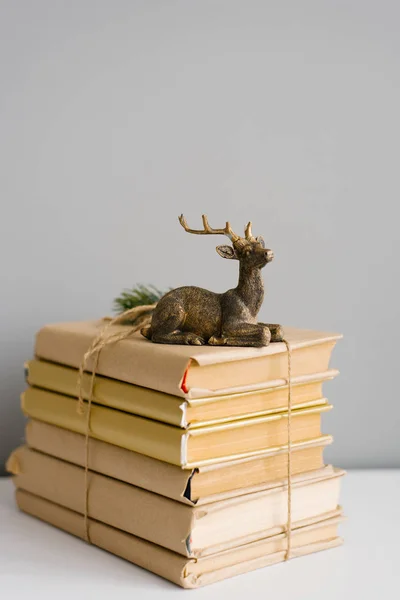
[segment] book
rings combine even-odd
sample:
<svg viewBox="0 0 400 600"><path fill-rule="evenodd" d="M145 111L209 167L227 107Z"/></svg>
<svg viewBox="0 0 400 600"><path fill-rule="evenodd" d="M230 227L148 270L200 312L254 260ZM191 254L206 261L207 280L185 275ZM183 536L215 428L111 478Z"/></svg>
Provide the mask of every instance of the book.
<svg viewBox="0 0 400 600"><path fill-rule="evenodd" d="M288 392L288 384L274 385L262 390L256 390L234 394L227 394L202 398L181 398L155 390L134 385L97 375L93 392L93 401L102 405L188 429L243 418L247 418L280 412L287 408ZM31 360L26 363L26 378L29 385L71 396L77 396L78 370L73 368L42 360ZM325 402L322 392L322 384L336 376L338 372L332 369L326 372L292 378L292 407L297 408L315 406ZM88 398L90 386L90 374L84 373L83 380L84 398Z"/></svg>
<svg viewBox="0 0 400 600"><path fill-rule="evenodd" d="M264 489L270 483L285 480L287 476L287 446L262 456L184 470L179 467L91 438L89 442L88 465L91 470L190 505L199 505L230 497ZM48 424L33 420L25 426L25 443L31 448L80 466L85 466L85 436ZM325 436L309 442L296 444L292 447L291 470L293 476L320 469L324 466L323 450L332 440L332 436Z"/></svg>
<svg viewBox="0 0 400 600"><path fill-rule="evenodd" d="M285 343L273 343L266 347L260 348L197 346L154 344L138 333L129 338L104 348L100 355L97 371L99 375L153 389L181 397L196 398L261 389L271 386L271 381L280 386L287 383L288 365L288 355ZM73 367L79 368L84 355L95 338L103 330L106 320L85 322L71 322L46 325L36 335L35 354L37 358ZM318 332L285 327L285 335L292 348L292 377L326 372L333 348L341 335L332 333ZM111 326L109 334L124 330L124 326ZM91 369L92 364L89 360L87 370Z"/></svg>
<svg viewBox="0 0 400 600"><path fill-rule="evenodd" d="M102 522L169 549L187 557L201 557L217 553L285 531L288 505L286 485L272 485L269 489L196 507L191 507L170 499L96 473L88 472L88 516ZM30 449L25 446L16 450L11 456L7 466L14 475L13 480L16 487L82 514L85 503L85 470L80 467ZM343 472L328 466L318 472L294 477L292 487L292 522L295 529L314 517L321 520L337 513L340 482Z"/></svg>
<svg viewBox="0 0 400 600"><path fill-rule="evenodd" d="M91 542L97 546L156 574L184 588L198 588L243 573L280 562L284 560L287 540L283 533L261 539L228 551L197 559L186 558L181 555L93 519L88 519L88 525ZM17 488L16 495L17 506L24 512L80 538L84 538L84 522L81 514ZM338 527L342 520L341 512L337 510L337 514L323 520L310 520L305 526L292 530L292 558L341 545L342 540L338 535Z"/></svg>
<svg viewBox="0 0 400 600"><path fill-rule="evenodd" d="M224 423L211 426L186 430L94 404L91 409L90 432L91 437L188 469L198 466L257 455L263 453L267 450L287 444L288 440L287 423L288 412ZM22 410L29 417L85 435L86 427L86 417L77 413L77 399L37 388L28 388L22 395ZM321 415L332 407L326 403L315 407L293 411L291 422L291 439L293 443L314 439L321 436Z"/></svg>

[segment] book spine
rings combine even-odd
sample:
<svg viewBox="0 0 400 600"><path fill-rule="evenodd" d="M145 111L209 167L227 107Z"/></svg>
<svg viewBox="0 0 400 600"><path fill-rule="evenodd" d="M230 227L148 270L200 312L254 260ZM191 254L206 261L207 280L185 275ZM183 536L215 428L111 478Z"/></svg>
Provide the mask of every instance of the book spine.
<svg viewBox="0 0 400 600"><path fill-rule="evenodd" d="M186 540L190 537L194 515L194 509L159 495L93 472L89 472L88 487L88 516L92 518L174 551L183 556L189 556ZM85 477L83 468L40 453L22 446L12 454L8 463L9 470L15 473L13 480L16 487L72 510L83 515L85 506Z"/></svg>
<svg viewBox="0 0 400 600"><path fill-rule="evenodd" d="M96 371L99 375L167 393L175 396L184 397L185 395L181 387L181 382L189 364L189 357L172 352L170 346L150 343L138 334L128 340L124 340L102 351L99 360ZM35 357L78 369L86 352L105 324L99 323L82 322L50 325L44 327L36 334ZM90 371L93 366L93 360L89 360L86 368ZM156 372L158 377L153 377Z"/></svg>
<svg viewBox="0 0 400 600"><path fill-rule="evenodd" d="M100 522L89 519L89 531L92 544L97 546L156 574L182 587L192 587L182 578L186 566L190 560L159 546L154 545L147 541L108 526ZM19 509L28 514L82 539L84 538L84 521L82 515L50 502L19 488L16 493L16 499Z"/></svg>
<svg viewBox="0 0 400 600"><path fill-rule="evenodd" d="M160 423L104 407L92 404L90 423L90 437L179 466L181 466L181 446L182 430L166 424ZM76 399L36 388L29 388L21 395L21 404L23 412L30 417L78 433L85 435L86 431L86 416L79 414L77 410L78 404Z"/></svg>
<svg viewBox="0 0 400 600"><path fill-rule="evenodd" d="M193 472L143 455L132 451L91 438L89 442L89 452L88 461L89 469L164 496L191 506L194 503L184 496ZM26 444L31 448L52 456L83 467L85 463L85 437L77 433L39 421L31 420L26 424L25 435Z"/></svg>
<svg viewBox="0 0 400 600"><path fill-rule="evenodd" d="M186 402L181 398L146 388L106 378L98 375L95 380L94 393L94 401L101 405L135 414L179 427L185 427L185 416ZM78 375L78 370L73 368L55 364L40 360L32 360L25 364L26 379L29 385L52 391L73 397L77 397ZM83 377L83 396L87 400L90 387L90 375L85 373Z"/></svg>

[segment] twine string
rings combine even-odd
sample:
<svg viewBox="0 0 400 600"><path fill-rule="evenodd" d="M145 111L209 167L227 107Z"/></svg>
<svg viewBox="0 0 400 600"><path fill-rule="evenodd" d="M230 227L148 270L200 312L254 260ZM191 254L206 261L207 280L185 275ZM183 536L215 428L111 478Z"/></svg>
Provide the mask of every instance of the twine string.
<svg viewBox="0 0 400 600"><path fill-rule="evenodd" d="M83 358L79 368L77 384L77 393L78 397L77 412L81 415L85 415L85 403L84 374L87 370L89 361L92 360L88 392L87 397L85 432L84 480L84 537L87 542L91 544L89 528L89 452L90 446L89 442L91 430L90 425L93 398L94 394L95 379L101 352L105 347L128 338L144 326L150 323L151 319L151 313L157 304L139 306L125 311L116 317L108 321L101 330L99 334L93 341ZM114 325L123 324L128 318L132 320L134 324L127 326L124 330L109 334L110 328Z"/></svg>
<svg viewBox="0 0 400 600"><path fill-rule="evenodd" d="M291 465L292 453L291 426L292 410L292 380L291 376L292 366L292 349L290 344L287 340L283 340L287 348L288 364L287 380L288 388L288 401L287 424L287 436L288 440L287 445L287 522L286 526L287 544L285 556L285 562L291 558L292 534L292 463Z"/></svg>
<svg viewBox="0 0 400 600"><path fill-rule="evenodd" d="M89 472L89 447L90 426L91 408L94 389L95 376L92 376L90 380L90 388L88 396L88 402L86 414L85 441L84 477L84 528L85 538L88 543L91 543L88 518ZM100 354L100 351L96 353L94 358L93 373L96 373Z"/></svg>
<svg viewBox="0 0 400 600"><path fill-rule="evenodd" d="M89 362L92 358L89 389L87 396L85 435L84 480L84 536L87 542L91 544L89 528L89 454L90 446L89 442L91 429L90 425L92 405L95 383L95 379L101 351L107 346L128 338L144 326L151 322L151 313L156 304L139 306L129 309L106 323L85 354L80 365L77 384L78 398L77 410L80 415L85 415L85 405L84 374L87 370ZM288 390L287 435L288 440L287 445L287 521L286 525L287 545L285 556L286 561L290 559L291 555L292 529L292 474L291 455L292 451L291 428L292 406L292 382L291 378L292 362L292 350L290 344L287 340L283 340L287 348L288 364L287 380ZM127 326L125 330L106 335L113 325L121 324L130 317L134 321L133 325Z"/></svg>

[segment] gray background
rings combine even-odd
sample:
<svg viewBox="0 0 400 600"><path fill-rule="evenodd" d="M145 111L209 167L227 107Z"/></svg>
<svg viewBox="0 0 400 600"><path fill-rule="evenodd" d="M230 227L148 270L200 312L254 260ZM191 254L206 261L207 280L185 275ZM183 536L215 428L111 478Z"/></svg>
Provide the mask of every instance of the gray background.
<svg viewBox="0 0 400 600"><path fill-rule="evenodd" d="M335 409L324 418L325 431L334 433L335 443L326 456L340 466L400 466L399 403L397 388L399 353L398 233L400 106L399 4L394 1L203 1L41 0L0 2L1 110L0 114L1 288L0 336L1 348L0 379L1 461L23 437L23 418L19 411L23 361L31 356L35 331L46 322L92 318L110 314L113 298L126 286L148 281L162 287L195 284L221 292L235 284L238 264L220 259L215 252L216 240L185 235L176 218L183 211L192 226L200 225L200 214L208 212L211 224L220 228L227 218L239 232L250 218L276 254L276 260L264 270L267 292L261 320L342 332L346 336L335 349L332 365L342 370L339 378L325 387Z"/></svg>

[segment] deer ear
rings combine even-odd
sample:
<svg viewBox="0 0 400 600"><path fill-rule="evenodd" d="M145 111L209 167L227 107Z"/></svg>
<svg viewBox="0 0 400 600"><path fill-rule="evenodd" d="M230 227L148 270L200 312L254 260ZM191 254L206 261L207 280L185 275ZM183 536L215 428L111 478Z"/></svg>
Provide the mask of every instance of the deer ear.
<svg viewBox="0 0 400 600"><path fill-rule="evenodd" d="M217 253L223 258L230 259L234 259L238 260L238 257L233 247L228 245L220 245L222 246L217 246L216 249Z"/></svg>

